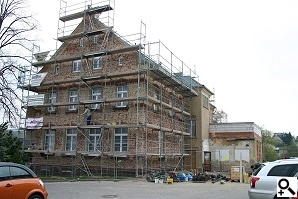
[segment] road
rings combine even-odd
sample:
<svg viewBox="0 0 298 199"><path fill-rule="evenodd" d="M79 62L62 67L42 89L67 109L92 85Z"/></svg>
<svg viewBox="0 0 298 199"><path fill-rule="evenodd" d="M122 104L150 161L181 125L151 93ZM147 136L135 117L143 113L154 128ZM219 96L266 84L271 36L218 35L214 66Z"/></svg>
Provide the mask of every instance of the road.
<svg viewBox="0 0 298 199"><path fill-rule="evenodd" d="M248 199L247 191L249 187L249 184L241 184L237 182L225 182L223 185L218 182L213 184L210 182L202 183L184 182L169 184L164 183L162 184L150 182L143 180L127 180L125 181L90 181L86 182L82 181L70 182L51 182L45 183L47 189L49 193L49 199L99 199L103 198L126 199L199 199L209 199L207 198L216 199Z"/></svg>

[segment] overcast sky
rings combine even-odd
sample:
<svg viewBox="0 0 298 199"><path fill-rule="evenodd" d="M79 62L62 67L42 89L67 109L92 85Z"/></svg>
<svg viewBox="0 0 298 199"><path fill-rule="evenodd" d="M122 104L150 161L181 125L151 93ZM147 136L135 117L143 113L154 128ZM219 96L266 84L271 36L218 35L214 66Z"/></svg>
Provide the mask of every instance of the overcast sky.
<svg viewBox="0 0 298 199"><path fill-rule="evenodd" d="M189 66L194 68L199 76L199 81L215 93L215 104L218 109L225 111L228 115L228 122L254 122L258 125L273 132L290 132L298 137L298 119L296 114L298 110L297 102L298 96L298 0L187 0L183 1L163 0L115 0L114 30L122 35L140 32L141 19L146 25L147 31L147 41L156 41L160 40L175 54ZM32 7L41 26L39 35L41 50L43 51L55 49L58 23L60 0L43 1L37 0L29 0ZM63 0L69 2L73 2L78 0Z"/></svg>

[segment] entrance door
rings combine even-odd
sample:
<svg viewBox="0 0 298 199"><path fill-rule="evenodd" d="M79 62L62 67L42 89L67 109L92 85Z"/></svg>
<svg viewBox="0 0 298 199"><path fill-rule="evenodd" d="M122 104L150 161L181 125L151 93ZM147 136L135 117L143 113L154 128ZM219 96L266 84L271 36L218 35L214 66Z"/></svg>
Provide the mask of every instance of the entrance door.
<svg viewBox="0 0 298 199"><path fill-rule="evenodd" d="M211 152L209 151L204 151L204 161L203 168L204 172L207 171L207 172L211 172Z"/></svg>

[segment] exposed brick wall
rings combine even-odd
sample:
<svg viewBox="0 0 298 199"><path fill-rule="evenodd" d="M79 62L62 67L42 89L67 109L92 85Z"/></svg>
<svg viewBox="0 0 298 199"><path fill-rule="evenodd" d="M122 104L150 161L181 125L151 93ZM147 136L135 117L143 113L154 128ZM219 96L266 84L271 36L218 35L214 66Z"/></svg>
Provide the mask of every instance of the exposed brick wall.
<svg viewBox="0 0 298 199"><path fill-rule="evenodd" d="M92 58L82 59L81 72L72 72L72 61L47 65L42 68L41 72L47 72L47 75L39 88L39 94L46 94L51 92L52 90L58 93L57 102L66 104L57 107L57 112L49 114L44 112L45 107L40 107L35 110L35 116L33 112L29 113L34 117L40 116L44 117L44 126L49 128L50 124L54 128L60 126L65 126L74 128L78 125L85 123L84 117L79 115L84 111L84 104L78 105L78 110L74 112L67 112L67 103L69 100L69 90L79 90L79 101L90 100L91 92L91 88L98 87L102 87L102 99L111 99L116 98L116 86L123 83L128 84L128 97L135 97L139 96L143 97L142 99L129 101L127 109L114 109L115 102L110 102L102 103L101 109L92 112L92 116L91 125L114 124L151 124L157 126L161 126L170 130L164 133L163 140L163 151L159 151L159 130L148 128L144 126L138 128L134 127L128 127L128 152L123 154L126 156L118 166L124 168L131 169L136 168L136 160L135 153L148 156L148 160L139 156L140 161L138 167L143 168L147 167L158 168L161 164L169 168L174 165L180 160L172 154L181 154L181 135L173 134L172 130L185 131L186 127L182 119L181 112L173 112L172 117L169 113L170 109L161 106L160 112L154 112L152 103L145 98L149 96L154 97L154 88L162 91L161 100L168 104L172 101L173 105L177 108L182 107L183 99L182 95L174 91L172 87L169 87L163 84L162 80L157 80L145 73L140 74L140 84L138 84L138 76L134 74L125 76L113 77L116 74L123 74L136 72L138 69L138 63L139 59L136 51L125 52L112 54L102 56L102 69L92 69ZM125 42L116 36L111 32L105 46L101 46L103 43L104 34L99 35L99 42L95 44L92 38L84 38L84 46L79 46L80 38L65 42L52 58L60 59L72 56L80 56L84 53L98 51L105 47L112 49L128 46ZM55 152L54 156L39 153L33 154L32 162L35 164L64 165L83 165L78 154L74 156L65 155L66 135L67 129L57 128L55 135ZM111 168L115 166L115 159L114 155L120 155L116 152L113 156L114 148L114 128L103 129L102 146L102 150L103 154L88 163L89 165L98 166L105 168ZM89 129L79 129L77 136L77 153L88 152L88 143ZM34 139L40 146L44 147L45 134L47 130L36 130L34 134ZM90 27L88 23L84 26L82 22L73 33L78 33L82 32ZM78 80L82 77L91 77L95 77L99 76L104 78L85 82ZM61 81L63 80L75 80L70 83L50 84L54 81ZM118 60L119 56L123 57L123 65L119 67ZM167 155L167 159L157 156L160 152ZM102 24L98 23L94 23L95 28L103 28ZM54 75L55 67L59 67L59 73ZM87 161L95 158L86 156ZM47 103L47 97L44 102Z"/></svg>

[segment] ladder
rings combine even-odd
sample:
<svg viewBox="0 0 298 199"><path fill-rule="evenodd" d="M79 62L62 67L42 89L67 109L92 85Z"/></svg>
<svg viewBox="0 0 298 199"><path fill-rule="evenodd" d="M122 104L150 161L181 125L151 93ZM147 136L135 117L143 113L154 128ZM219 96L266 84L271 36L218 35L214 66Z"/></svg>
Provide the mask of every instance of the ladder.
<svg viewBox="0 0 298 199"><path fill-rule="evenodd" d="M175 173L176 171L176 170L182 159L183 159L184 155L182 154L174 170Z"/></svg>
<svg viewBox="0 0 298 199"><path fill-rule="evenodd" d="M87 163L85 159L83 154L80 154L80 158L82 162L84 168L83 171L85 171L90 178L92 175Z"/></svg>

